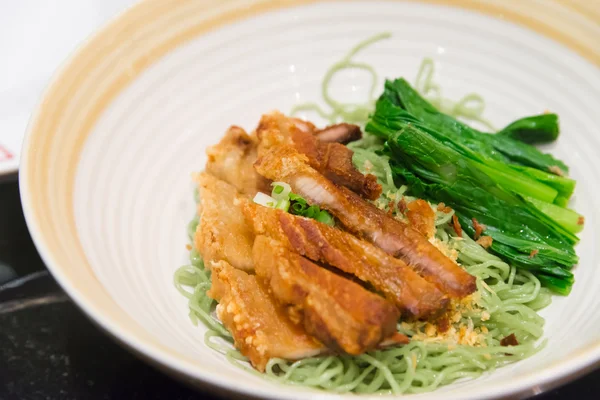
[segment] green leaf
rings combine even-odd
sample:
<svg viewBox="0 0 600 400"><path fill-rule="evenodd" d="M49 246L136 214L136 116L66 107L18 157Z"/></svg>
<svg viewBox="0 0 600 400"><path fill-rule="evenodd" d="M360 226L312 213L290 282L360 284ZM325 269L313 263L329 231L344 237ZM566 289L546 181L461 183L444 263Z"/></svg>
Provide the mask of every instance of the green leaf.
<svg viewBox="0 0 600 400"><path fill-rule="evenodd" d="M551 113L525 117L515 121L510 124L497 133L497 135L506 136L519 141L530 144L547 143L554 141L559 137L559 124L558 115Z"/></svg>
<svg viewBox="0 0 600 400"><path fill-rule="evenodd" d="M409 125L388 140L388 148L393 159L392 168L397 178L408 184L412 195L430 199L437 202L442 201L454 208L464 230L471 235L475 233L470 219L475 218L480 223L486 225L486 235L492 236L493 242L490 251L516 266L557 278L567 282L572 280L572 275L568 270L579 261L572 246L578 238L519 197L505 190L479 168L477 163L439 142L433 137L415 126Z"/></svg>
<svg viewBox="0 0 600 400"><path fill-rule="evenodd" d="M423 98L411 86L406 80L401 78L393 81L386 81L384 93L378 101L385 99L406 111L420 122L458 142L478 153L495 160L520 165L529 166L546 172L552 171L555 166L567 173L569 168L561 161L548 154L544 154L534 147L505 135L489 134L476 130L448 115L441 113Z"/></svg>

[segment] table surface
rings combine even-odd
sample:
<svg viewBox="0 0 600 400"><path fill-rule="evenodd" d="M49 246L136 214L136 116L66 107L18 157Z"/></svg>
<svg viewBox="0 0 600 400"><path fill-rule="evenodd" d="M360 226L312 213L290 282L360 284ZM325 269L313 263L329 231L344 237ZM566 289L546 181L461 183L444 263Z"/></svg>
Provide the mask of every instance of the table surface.
<svg viewBox="0 0 600 400"><path fill-rule="evenodd" d="M0 182L0 399L48 399L171 399L176 400L201 398L206 399L216 398L211 394L199 392L182 385L141 361L122 348L95 326L67 296L52 278L40 258L30 237L23 218L16 177ZM582 400L598 398L600 390L600 369L571 383L535 398L541 400L575 398Z"/></svg>

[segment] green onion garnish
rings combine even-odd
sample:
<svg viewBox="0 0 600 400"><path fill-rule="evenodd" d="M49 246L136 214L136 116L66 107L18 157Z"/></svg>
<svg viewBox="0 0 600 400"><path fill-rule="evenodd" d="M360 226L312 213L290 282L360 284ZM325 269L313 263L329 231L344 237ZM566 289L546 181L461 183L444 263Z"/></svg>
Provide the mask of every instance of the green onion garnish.
<svg viewBox="0 0 600 400"><path fill-rule="evenodd" d="M313 219L331 226L336 225L333 216L325 210L321 210L318 205L309 205L304 198L291 192L291 188L286 182L272 182L273 187L271 196L261 192L257 193L253 200L256 203L268 207L282 210L291 214Z"/></svg>
<svg viewBox="0 0 600 400"><path fill-rule="evenodd" d="M277 200L290 200L289 196L291 192L291 188L287 183L283 182L274 182L271 184L273 187L271 197L272 197Z"/></svg>

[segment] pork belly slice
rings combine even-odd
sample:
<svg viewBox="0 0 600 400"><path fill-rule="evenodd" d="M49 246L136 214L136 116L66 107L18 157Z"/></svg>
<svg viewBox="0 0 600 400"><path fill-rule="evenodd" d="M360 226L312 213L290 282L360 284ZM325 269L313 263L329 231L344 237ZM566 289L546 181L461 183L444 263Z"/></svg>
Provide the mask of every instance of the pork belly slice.
<svg viewBox="0 0 600 400"><path fill-rule="evenodd" d="M352 124L344 123L341 123L328 126L315 132L315 136L322 142L335 142L345 144L358 140L362 138L362 132L359 126Z"/></svg>
<svg viewBox="0 0 600 400"><path fill-rule="evenodd" d="M285 309L277 303L267 289L255 276L234 268L225 261L220 261L212 264L212 286L207 294L218 302L216 310L217 316L233 336L235 345L257 370L264 372L267 362L272 358L281 358L291 360L296 360L316 355L327 350L324 345L306 333L302 327L293 324L286 315Z"/></svg>
<svg viewBox="0 0 600 400"><path fill-rule="evenodd" d="M385 339L396 333L396 324L400 314L396 307L379 296L370 292L361 286L317 265L296 253L291 252L283 243L261 235L256 238L253 249L253 254L257 276L268 284L275 298L282 304L290 306L293 318L302 323L307 332L335 351L357 355L375 348Z"/></svg>
<svg viewBox="0 0 600 400"><path fill-rule="evenodd" d="M320 131L312 122L304 120L299 118L293 117L289 117L289 119L296 127L297 128L305 132L309 133L314 134L318 131Z"/></svg>
<svg viewBox="0 0 600 400"><path fill-rule="evenodd" d="M210 147L206 151L208 159L206 165L206 171L222 180L226 181L235 187L241 193L253 196L259 191L269 191L269 182L255 171L253 164L257 158L257 150L258 142L256 136L248 135L242 128L235 126L231 126L218 144Z"/></svg>
<svg viewBox="0 0 600 400"><path fill-rule="evenodd" d="M309 165L308 158L289 145L277 145L262 153L255 164L256 170L262 175L269 179L287 182L294 192L305 198L311 204L316 204L332 213L347 230L369 241L389 254L402 259L411 266L421 275L452 297L463 297L476 291L475 278L468 273L438 250L421 234L407 224L395 219L351 191L330 181Z"/></svg>
<svg viewBox="0 0 600 400"><path fill-rule="evenodd" d="M201 173L196 178L199 186L200 202L198 209L200 220L195 234L194 241L196 247L202 256L207 266L210 267L212 261L224 260L236 268L248 271L253 270L252 249L254 234L251 227L247 224L241 208L233 203L238 193L236 188L226 182L206 173Z"/></svg>
<svg viewBox="0 0 600 400"><path fill-rule="evenodd" d="M311 131L314 127L310 125L299 125L296 119L288 118L277 112L273 112L262 117L255 134L259 139L259 155L266 151L271 147L283 144L293 145L300 153L306 155L311 166L337 184L344 186L370 200L376 200L381 194L382 188L373 174L362 174L352 163L353 152L342 144L322 142Z"/></svg>
<svg viewBox="0 0 600 400"><path fill-rule="evenodd" d="M355 276L362 281L370 284L403 312L418 318L425 318L435 316L445 310L449 300L437 287L424 279L402 261L389 255L375 246L348 233L311 219L297 216L243 200L243 210L249 224L253 227L255 234L268 236L284 244L298 253L312 260L323 262Z"/></svg>
<svg viewBox="0 0 600 400"><path fill-rule="evenodd" d="M357 125L346 123L341 123L333 124L321 129L316 128L311 122L292 117L288 119L299 129L304 132L312 134L322 142L347 144L362 138L362 132L359 126Z"/></svg>
<svg viewBox="0 0 600 400"><path fill-rule="evenodd" d="M428 238L433 238L435 234L435 213L428 202L422 199L418 199L411 202L407 205L406 215L412 227L423 235Z"/></svg>
<svg viewBox="0 0 600 400"><path fill-rule="evenodd" d="M308 157L310 165L329 179L339 185L344 186L367 199L374 200L379 198L382 192L382 186L377 182L377 178L371 174L362 174L354 165L352 161L353 151L342 144L338 143L329 143L321 142L316 136L297 130L292 130L291 135L295 148L301 153Z"/></svg>

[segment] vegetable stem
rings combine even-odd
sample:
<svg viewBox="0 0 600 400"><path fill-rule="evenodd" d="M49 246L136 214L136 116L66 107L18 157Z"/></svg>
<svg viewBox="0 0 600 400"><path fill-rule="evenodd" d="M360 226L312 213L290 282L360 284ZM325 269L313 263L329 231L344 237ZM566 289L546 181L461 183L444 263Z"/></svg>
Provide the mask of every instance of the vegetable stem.
<svg viewBox="0 0 600 400"><path fill-rule="evenodd" d="M560 207L554 204L548 203L532 197L524 197L525 200L569 231L573 233L578 233L582 231L584 226L584 217L571 209Z"/></svg>
<svg viewBox="0 0 600 400"><path fill-rule="evenodd" d="M538 199L545 202L552 203L559 193L554 189L553 188L528 177L528 176L522 174L506 173L498 169L490 168L484 164L478 163L478 167L489 176L497 183L504 188L513 192Z"/></svg>

